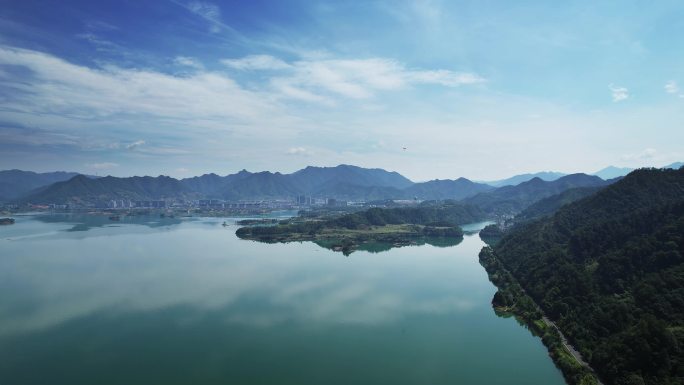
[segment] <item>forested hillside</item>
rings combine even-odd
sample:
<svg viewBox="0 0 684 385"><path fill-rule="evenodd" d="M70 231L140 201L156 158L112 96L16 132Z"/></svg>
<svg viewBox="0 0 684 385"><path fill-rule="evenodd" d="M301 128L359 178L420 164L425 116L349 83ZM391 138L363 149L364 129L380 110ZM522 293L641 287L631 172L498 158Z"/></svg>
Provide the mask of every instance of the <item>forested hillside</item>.
<svg viewBox="0 0 684 385"><path fill-rule="evenodd" d="M374 208L325 220L309 220L302 222L286 223L275 226L261 226L243 227L237 230L236 234L241 237L258 236L266 237L286 234L305 233L314 234L326 229L368 230L371 226L401 225L406 224L426 226L427 233L423 235L440 236L453 236L458 237L462 235L459 225L478 221L484 219L484 215L480 210L473 206L458 204L446 204L406 208Z"/></svg>
<svg viewBox="0 0 684 385"><path fill-rule="evenodd" d="M58 182L36 190L19 201L26 202L40 203L95 202L100 200L119 199L141 200L148 199L161 199L171 197L194 197L198 195L182 185L180 181L166 176L152 177L147 176L142 177L119 178L110 176L94 179L80 174L66 181Z"/></svg>
<svg viewBox="0 0 684 385"><path fill-rule="evenodd" d="M79 174L72 172L60 172L38 173L29 171L15 170L4 170L0 172L0 202L13 200L35 189L72 178Z"/></svg>
<svg viewBox="0 0 684 385"><path fill-rule="evenodd" d="M530 206L514 217L517 224L552 215L563 206L581 199L593 194L600 190L603 186L597 187L582 187L570 189L563 192L540 200Z"/></svg>
<svg viewBox="0 0 684 385"><path fill-rule="evenodd" d="M598 177L584 174L573 174L565 176L553 181L545 181L539 178L535 178L529 181L521 183L515 186L505 186L489 192L480 193L464 200L465 203L476 205L486 212L493 214L506 214L517 213L542 199L555 195L567 190L580 187L596 187L608 185L610 183Z"/></svg>
<svg viewBox="0 0 684 385"><path fill-rule="evenodd" d="M563 207L554 215L514 230L500 241L494 249L495 255L516 278L525 290L562 329L607 384L683 384L684 377L684 170L641 169L633 172L620 181L588 197Z"/></svg>

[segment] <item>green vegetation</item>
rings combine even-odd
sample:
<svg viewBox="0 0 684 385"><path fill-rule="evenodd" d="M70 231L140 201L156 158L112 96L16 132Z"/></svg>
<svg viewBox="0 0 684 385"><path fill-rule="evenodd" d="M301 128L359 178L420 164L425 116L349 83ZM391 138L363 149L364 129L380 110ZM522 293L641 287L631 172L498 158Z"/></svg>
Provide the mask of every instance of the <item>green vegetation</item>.
<svg viewBox="0 0 684 385"><path fill-rule="evenodd" d="M0 218L0 225L10 225L15 223L15 219L11 218Z"/></svg>
<svg viewBox="0 0 684 385"><path fill-rule="evenodd" d="M553 181L544 181L539 178L535 178L515 186L505 186L489 192L484 192L463 200L463 202L474 205L486 212L492 214L503 214L518 213L536 202L540 200L560 193L567 190L580 187L594 187L605 186L609 183L595 176L591 176L584 174L571 174Z"/></svg>
<svg viewBox="0 0 684 385"><path fill-rule="evenodd" d="M328 241L336 249L350 252L360 248L362 244L379 242L400 245L422 242L427 242L426 238L446 238L461 239L463 234L458 224L473 222L483 219L482 213L474 207L456 204L446 204L446 205L388 209L374 208L329 219L296 220L273 226L264 226L244 227L237 230L237 236L244 239L251 239L268 242L315 241Z"/></svg>
<svg viewBox="0 0 684 385"><path fill-rule="evenodd" d="M503 237L504 233L500 226L496 224L490 224L483 228L479 233L480 238L489 245L494 245Z"/></svg>
<svg viewBox="0 0 684 385"><path fill-rule="evenodd" d="M280 221L279 220L275 218L262 218L258 219L247 219L239 220L235 223L242 226L263 225L269 225L276 224Z"/></svg>
<svg viewBox="0 0 684 385"><path fill-rule="evenodd" d="M563 206L591 195L599 191L599 190L605 186L600 186L596 187L585 187L573 188L543 199L531 205L515 217L516 224L530 221L552 215Z"/></svg>
<svg viewBox="0 0 684 385"><path fill-rule="evenodd" d="M684 170L643 169L635 171L620 181L588 197L565 206L554 215L512 230L494 247L492 255L520 286L560 328L607 384L664 384L671 385L684 383ZM517 291L504 291L495 298L496 304L506 306L516 297ZM491 280L499 285L503 279L497 276ZM482 262L487 267L495 262Z"/></svg>
<svg viewBox="0 0 684 385"><path fill-rule="evenodd" d="M506 270L504 266L495 256L491 248L485 246L479 256L480 262L485 268L491 281L496 285L498 289L493 298L492 303L497 314L503 316L514 315L519 322L525 325L536 335L541 337L555 363L562 372L568 383L574 385L589 385L598 383L592 371L577 360L563 345L563 340L557 329L543 320L543 313L535 303L526 293L513 276Z"/></svg>

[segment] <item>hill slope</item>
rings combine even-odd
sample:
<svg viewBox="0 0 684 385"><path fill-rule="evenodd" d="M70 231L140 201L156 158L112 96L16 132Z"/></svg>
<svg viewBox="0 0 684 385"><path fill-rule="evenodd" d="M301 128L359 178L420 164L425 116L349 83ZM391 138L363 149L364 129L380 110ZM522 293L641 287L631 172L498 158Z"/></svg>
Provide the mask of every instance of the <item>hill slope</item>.
<svg viewBox="0 0 684 385"><path fill-rule="evenodd" d="M557 211L563 206L571 203L591 195L603 188L605 186L598 186L596 187L583 187L573 188L552 196L540 200L528 207L519 214L515 216L515 222L519 224L520 223L527 222L554 214Z"/></svg>
<svg viewBox="0 0 684 385"><path fill-rule="evenodd" d="M365 186L392 187L398 189L402 189L412 185L413 182L396 172L389 172L385 170L376 168L370 169L343 164L335 167L314 167L310 166L289 175L293 182L304 192L314 193L324 186L328 186L343 183L347 183L359 186Z"/></svg>
<svg viewBox="0 0 684 385"><path fill-rule="evenodd" d="M592 174L601 178L605 180L621 177L626 175L635 169L629 168L621 168L613 166L609 166L596 172Z"/></svg>
<svg viewBox="0 0 684 385"><path fill-rule="evenodd" d="M563 173L550 171L542 171L544 172L530 173L522 174L513 176L505 179L493 181L483 182L484 183L494 187L513 186L533 179L538 178L545 181L554 181L568 174Z"/></svg>
<svg viewBox="0 0 684 385"><path fill-rule="evenodd" d="M476 205L486 212L491 213L517 213L528 207L541 199L555 195L572 188L583 187L597 187L607 185L607 182L598 177L584 174L571 174L558 179L554 181L544 181L539 178L535 178L529 181L520 184L516 186L505 186L492 191L478 194L463 201L466 203Z"/></svg>
<svg viewBox="0 0 684 385"><path fill-rule="evenodd" d="M110 176L94 179L82 175L78 175L66 181L60 182L35 190L19 201L26 203L90 203L115 199L138 200L153 200L167 198L182 198L191 197L195 195L192 191L188 189L178 180L166 176L152 177L141 177L119 178Z"/></svg>
<svg viewBox="0 0 684 385"><path fill-rule="evenodd" d="M565 206L552 216L515 229L496 245L494 253L528 293L557 324L608 384L678 384L684 381L684 268L684 170L641 169L633 172L621 180L588 197Z"/></svg>
<svg viewBox="0 0 684 385"><path fill-rule="evenodd" d="M444 200L449 199L460 200L477 194L478 193L493 190L493 187L483 184L473 182L465 178L459 178L455 180L434 180L415 184L403 190L405 198L411 199L415 197L422 200Z"/></svg>
<svg viewBox="0 0 684 385"><path fill-rule="evenodd" d="M15 170L5 170L0 172L0 202L13 200L35 189L58 182L67 180L79 174L78 173L68 172L61 172L37 173L29 171Z"/></svg>

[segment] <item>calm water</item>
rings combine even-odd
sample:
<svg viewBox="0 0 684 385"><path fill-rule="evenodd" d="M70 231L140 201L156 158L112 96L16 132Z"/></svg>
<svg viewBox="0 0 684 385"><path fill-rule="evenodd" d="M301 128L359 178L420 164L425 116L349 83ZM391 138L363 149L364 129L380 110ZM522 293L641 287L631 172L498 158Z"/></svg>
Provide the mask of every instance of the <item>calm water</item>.
<svg viewBox="0 0 684 385"><path fill-rule="evenodd" d="M16 225L0 227L0 384L298 384L484 384L564 385L564 381L541 343L513 319L498 318L489 304L495 291L476 257L483 244L477 235L468 235L454 247L417 246L397 248L381 253L358 251L347 257L310 243L264 244L236 239L236 226L221 227L222 218L192 219L126 218L121 222L111 222L105 217L17 217Z"/></svg>

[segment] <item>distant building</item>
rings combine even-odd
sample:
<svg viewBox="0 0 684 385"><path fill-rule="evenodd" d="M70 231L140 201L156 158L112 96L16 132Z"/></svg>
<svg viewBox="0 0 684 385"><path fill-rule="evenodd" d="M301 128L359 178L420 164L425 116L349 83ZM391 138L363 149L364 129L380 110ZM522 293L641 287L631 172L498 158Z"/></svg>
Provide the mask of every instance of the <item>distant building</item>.
<svg viewBox="0 0 684 385"><path fill-rule="evenodd" d="M328 200L327 198L327 206L334 207L343 207L347 206L347 201L343 200L338 200L333 198L329 198Z"/></svg>
<svg viewBox="0 0 684 385"><path fill-rule="evenodd" d="M416 199L412 199L414 200L393 200L392 202L397 205L416 205L422 202Z"/></svg>
<svg viewBox="0 0 684 385"><path fill-rule="evenodd" d="M135 201L134 203L134 207L137 208L166 208L166 202L161 200L157 200L153 201Z"/></svg>
<svg viewBox="0 0 684 385"><path fill-rule="evenodd" d="M296 204L300 206L308 206L312 204L312 199L310 196L300 195L296 197Z"/></svg>

